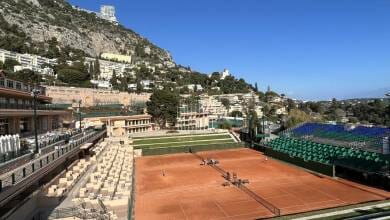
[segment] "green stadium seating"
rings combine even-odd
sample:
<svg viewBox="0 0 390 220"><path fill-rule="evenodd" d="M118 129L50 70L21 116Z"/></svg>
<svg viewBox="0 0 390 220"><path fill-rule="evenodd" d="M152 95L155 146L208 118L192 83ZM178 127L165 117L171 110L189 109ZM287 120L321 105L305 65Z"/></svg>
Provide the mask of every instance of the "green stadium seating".
<svg viewBox="0 0 390 220"><path fill-rule="evenodd" d="M304 159L306 161L314 161L319 163L331 165L335 162L338 162L348 166L362 170L371 171L379 171L386 168L389 164L389 161L382 155L378 153L344 147L334 146L333 145L317 143L310 141L299 139L285 137L281 137L268 142L267 146L272 148L273 150L287 154L291 157L296 157Z"/></svg>

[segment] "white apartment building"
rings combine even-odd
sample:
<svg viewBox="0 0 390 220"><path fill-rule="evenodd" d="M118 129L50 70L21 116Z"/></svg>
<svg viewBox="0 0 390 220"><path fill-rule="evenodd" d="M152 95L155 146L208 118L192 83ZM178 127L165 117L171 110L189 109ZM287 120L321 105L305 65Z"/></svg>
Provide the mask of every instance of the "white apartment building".
<svg viewBox="0 0 390 220"><path fill-rule="evenodd" d="M224 69L223 73L222 71L221 74L221 79L225 79L226 77L231 75L228 69Z"/></svg>
<svg viewBox="0 0 390 220"><path fill-rule="evenodd" d="M239 111L243 113L243 108L241 104L240 103L236 103L232 105L230 105L229 113L233 112L234 111Z"/></svg>
<svg viewBox="0 0 390 220"><path fill-rule="evenodd" d="M122 63L104 60L99 59L100 73L100 80L109 80L112 78L114 71L117 76L123 76L124 73L132 68L132 65L127 63ZM92 62L92 66L94 64L95 60L95 58L89 58L89 57L85 59L85 65L90 65Z"/></svg>
<svg viewBox="0 0 390 220"><path fill-rule="evenodd" d="M220 79L222 79L222 80L226 78L226 77L231 75L228 69L225 69L221 72L219 72ZM208 76L210 77L213 75L211 74Z"/></svg>
<svg viewBox="0 0 390 220"><path fill-rule="evenodd" d="M146 90L151 90L154 83L154 81L148 80L141 80L140 83L141 84L143 89Z"/></svg>
<svg viewBox="0 0 390 220"><path fill-rule="evenodd" d="M287 109L285 108L287 107L281 107L277 109L276 108L275 114L278 115L287 115L288 113Z"/></svg>
<svg viewBox="0 0 390 220"><path fill-rule="evenodd" d="M17 71L25 69L29 69L37 72L41 74L48 74L52 73L52 69L51 71L45 68L42 68L42 65L46 64L53 65L53 66L58 64L57 59L51 59L31 54L23 54L5 50L1 49L0 50L0 62L4 62L8 59L15 60L21 65L17 65L14 69L14 71Z"/></svg>
<svg viewBox="0 0 390 220"><path fill-rule="evenodd" d="M106 5L102 5L100 11L100 17L113 23L117 23L118 22L116 17L115 14L115 8L114 6Z"/></svg>
<svg viewBox="0 0 390 220"><path fill-rule="evenodd" d="M41 67L43 64L56 65L58 64L57 59L51 59L31 54L22 54L14 52L1 49L0 50L0 62L5 62L5 60L9 59L16 60L20 65L25 66Z"/></svg>
<svg viewBox="0 0 390 220"><path fill-rule="evenodd" d="M197 91L203 91L204 90L202 86L203 85L197 84L190 84L186 86L188 87L187 88L191 91L195 91L195 87Z"/></svg>
<svg viewBox="0 0 390 220"><path fill-rule="evenodd" d="M113 6L106 5L102 5L100 9L100 12L96 12L78 7L79 6L72 6L72 8L79 11L83 11L90 14L96 14L96 16L100 18L108 21L111 22L116 25L118 24L118 21L115 15L115 7Z"/></svg>
<svg viewBox="0 0 390 220"><path fill-rule="evenodd" d="M112 87L111 83L109 81L101 80L90 80L91 83L95 85L99 88L104 89L111 89Z"/></svg>

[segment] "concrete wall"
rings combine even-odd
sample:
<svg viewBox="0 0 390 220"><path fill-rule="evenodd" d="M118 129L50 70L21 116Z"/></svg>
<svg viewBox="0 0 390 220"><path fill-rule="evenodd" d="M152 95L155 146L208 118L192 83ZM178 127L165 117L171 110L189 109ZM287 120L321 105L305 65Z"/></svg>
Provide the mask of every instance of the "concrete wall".
<svg viewBox="0 0 390 220"><path fill-rule="evenodd" d="M139 94L135 93L120 92L117 90L109 90L86 88L79 88L51 86L46 86L46 95L54 99L51 101L55 104L72 104L76 100L82 100L82 107L89 107L94 106L100 104L122 104L126 106L139 102L147 102L152 94L148 93L143 93Z"/></svg>

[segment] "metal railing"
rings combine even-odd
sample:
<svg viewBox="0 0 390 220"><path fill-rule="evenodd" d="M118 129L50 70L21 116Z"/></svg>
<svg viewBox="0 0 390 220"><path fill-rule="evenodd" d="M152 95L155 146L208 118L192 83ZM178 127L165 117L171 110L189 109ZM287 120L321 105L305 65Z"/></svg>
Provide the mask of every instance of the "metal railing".
<svg viewBox="0 0 390 220"><path fill-rule="evenodd" d="M13 170L9 172L0 178L0 193L3 192L37 172L53 162L58 160L60 158L68 157L70 153L75 152L75 150L79 150L80 146L86 142L96 140L96 138L102 137L105 134L106 130L103 130L90 133L77 139L75 139L64 145L60 147L29 162L21 165Z"/></svg>
<svg viewBox="0 0 390 220"><path fill-rule="evenodd" d="M15 109L28 110L32 110L34 105L30 104L10 103L9 103L0 103L0 109ZM63 105L48 104L44 105L42 104L38 104L37 106L37 110L48 110L46 111L53 110L68 110L66 109L68 108Z"/></svg>
<svg viewBox="0 0 390 220"><path fill-rule="evenodd" d="M31 152L27 150L21 151L14 151L8 152L4 154L0 154L0 165L7 162L20 157L29 153L31 153Z"/></svg>
<svg viewBox="0 0 390 220"><path fill-rule="evenodd" d="M55 209L48 218L49 219L56 219L71 218L88 219L92 219L103 220L110 219L110 215L107 213L102 212L104 211L93 209L84 209L80 207L71 207L67 208Z"/></svg>
<svg viewBox="0 0 390 220"><path fill-rule="evenodd" d="M13 166L15 164L19 166L23 164L23 161L26 162L31 158L32 151L28 149L34 149L35 144L26 143L24 138L20 139L24 142L23 146L23 150L16 152L9 152L5 154L0 154L0 174L10 171L8 170L12 167L17 168ZM59 135L55 138L39 142L39 148L41 149L41 153L44 154L48 153L54 150L55 146L59 146L64 144L70 140L80 138L83 134L78 131L69 134L65 134ZM86 134L93 132L91 131L87 131Z"/></svg>

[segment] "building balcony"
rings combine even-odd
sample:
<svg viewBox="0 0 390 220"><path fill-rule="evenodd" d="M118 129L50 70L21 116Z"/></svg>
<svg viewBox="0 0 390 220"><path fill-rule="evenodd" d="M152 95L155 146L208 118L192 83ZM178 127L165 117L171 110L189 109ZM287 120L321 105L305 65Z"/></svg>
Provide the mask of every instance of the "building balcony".
<svg viewBox="0 0 390 220"><path fill-rule="evenodd" d="M50 102L51 98L47 96L46 95L46 91L45 87L39 86L35 86L30 84L15 80L6 78L0 76L0 92L3 96L16 97L27 98L32 99L31 94L31 93L34 89L38 89L40 91L40 95L38 95L37 99L41 101Z"/></svg>
<svg viewBox="0 0 390 220"><path fill-rule="evenodd" d="M33 116L34 111L31 105L27 105L14 103L10 104L11 103L0 103L0 116L3 117L24 116ZM38 116L43 115L65 115L70 114L70 111L63 107L54 105L37 105L37 114Z"/></svg>
<svg viewBox="0 0 390 220"><path fill-rule="evenodd" d="M27 110L34 110L33 105L26 104L12 103L0 103L0 109L8 109ZM44 110L48 111L57 110L67 110L67 108L62 105L48 104L38 104L36 107L37 110Z"/></svg>
<svg viewBox="0 0 390 220"><path fill-rule="evenodd" d="M126 128L134 128L147 127L151 127L151 124L139 124L135 125L124 125L121 127Z"/></svg>

